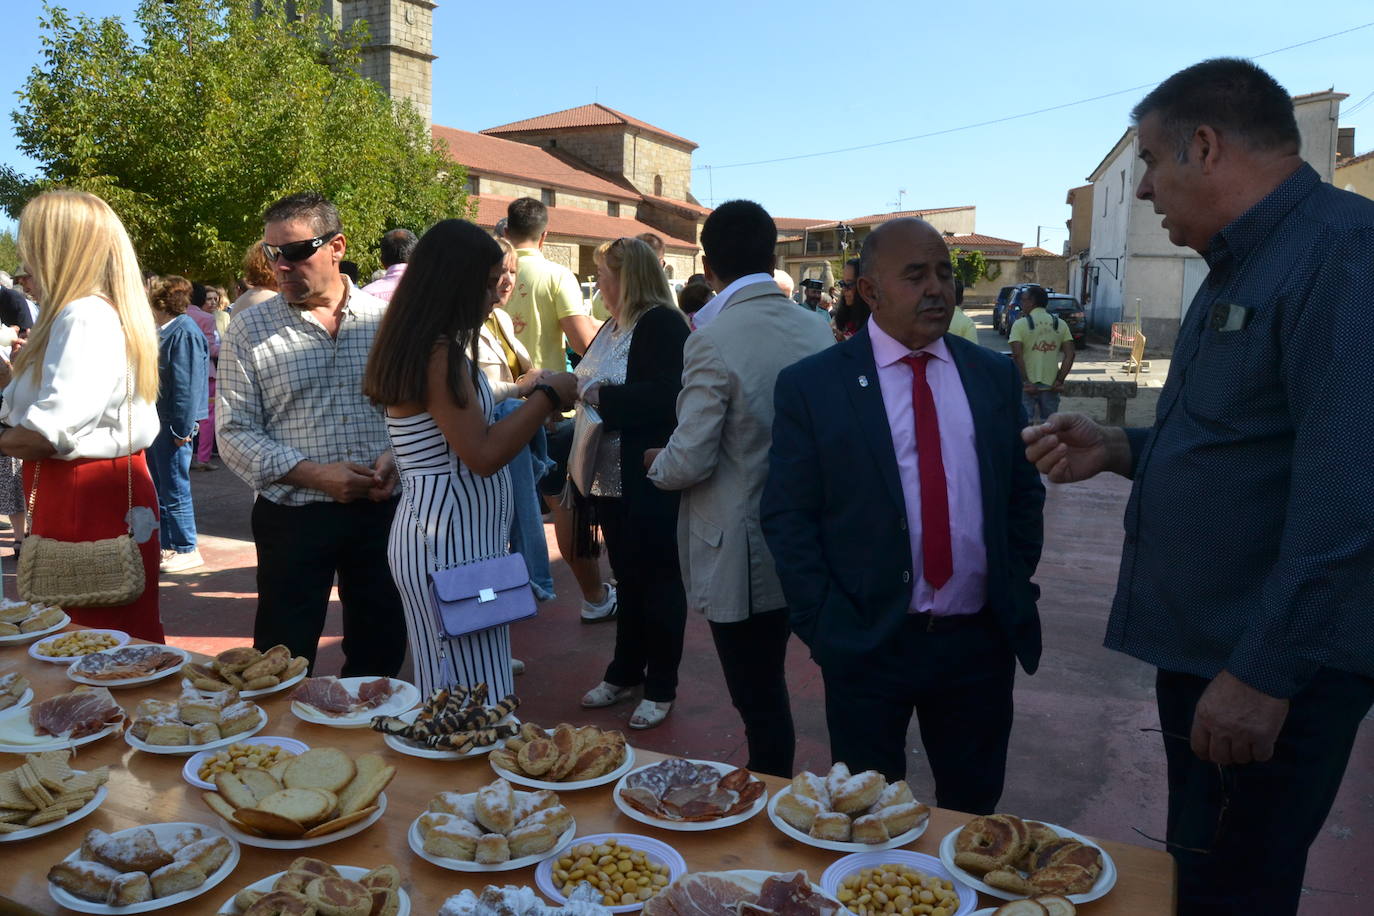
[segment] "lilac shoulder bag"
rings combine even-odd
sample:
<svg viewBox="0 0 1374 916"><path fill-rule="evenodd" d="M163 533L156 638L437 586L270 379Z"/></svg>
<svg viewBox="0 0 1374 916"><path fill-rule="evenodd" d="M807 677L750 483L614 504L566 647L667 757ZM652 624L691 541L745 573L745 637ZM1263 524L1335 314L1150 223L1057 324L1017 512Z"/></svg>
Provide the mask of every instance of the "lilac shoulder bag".
<svg viewBox="0 0 1374 916"><path fill-rule="evenodd" d="M529 583L529 573L522 555L518 553L511 554L432 572L430 576L430 602L441 632L449 639L537 616L537 603Z"/></svg>

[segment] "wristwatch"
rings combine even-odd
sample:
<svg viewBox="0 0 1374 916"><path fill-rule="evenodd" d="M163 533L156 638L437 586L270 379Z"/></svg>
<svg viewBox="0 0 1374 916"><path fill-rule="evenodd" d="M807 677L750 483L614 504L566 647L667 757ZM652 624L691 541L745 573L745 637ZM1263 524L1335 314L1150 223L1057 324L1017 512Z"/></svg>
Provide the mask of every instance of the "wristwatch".
<svg viewBox="0 0 1374 916"><path fill-rule="evenodd" d="M555 410L561 411L563 407L561 398L552 386L544 383L534 385L530 393L542 392L548 396Z"/></svg>

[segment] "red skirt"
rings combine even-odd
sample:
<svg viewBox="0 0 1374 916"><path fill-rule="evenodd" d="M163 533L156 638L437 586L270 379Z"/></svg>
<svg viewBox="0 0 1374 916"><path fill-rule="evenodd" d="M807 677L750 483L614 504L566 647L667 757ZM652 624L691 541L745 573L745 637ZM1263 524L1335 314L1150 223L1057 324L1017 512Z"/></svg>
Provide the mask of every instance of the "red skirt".
<svg viewBox="0 0 1374 916"><path fill-rule="evenodd" d="M111 538L128 533L128 459L122 457L111 459L42 460L35 514L30 520L32 534L63 541L87 541ZM63 608L81 626L122 630L139 639L157 643L166 642L159 612L159 541L156 530L148 540L139 545L145 573L145 591L128 605L87 608ZM156 493L142 450L133 456L133 505L146 507L157 517L158 505ZM36 461L23 462L24 494L31 492Z"/></svg>

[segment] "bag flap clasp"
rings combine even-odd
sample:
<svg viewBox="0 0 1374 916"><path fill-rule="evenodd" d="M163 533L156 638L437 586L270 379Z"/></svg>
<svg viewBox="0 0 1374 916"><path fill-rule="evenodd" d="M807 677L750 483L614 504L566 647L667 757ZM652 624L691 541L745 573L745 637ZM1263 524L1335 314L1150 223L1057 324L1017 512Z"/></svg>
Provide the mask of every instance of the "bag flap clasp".
<svg viewBox="0 0 1374 916"><path fill-rule="evenodd" d="M496 592L491 588L483 588L478 591L477 599L479 604L494 601L496 600Z"/></svg>

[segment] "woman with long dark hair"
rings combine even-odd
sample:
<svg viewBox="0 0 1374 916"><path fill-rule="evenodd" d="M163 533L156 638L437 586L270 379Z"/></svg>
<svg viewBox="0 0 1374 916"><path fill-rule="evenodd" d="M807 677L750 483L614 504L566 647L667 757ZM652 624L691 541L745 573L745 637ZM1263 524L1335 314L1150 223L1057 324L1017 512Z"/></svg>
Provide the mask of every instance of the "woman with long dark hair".
<svg viewBox="0 0 1374 916"><path fill-rule="evenodd" d="M402 596L416 681L424 695L451 682L471 686L485 682L495 698L513 691L508 626L500 626L450 639L439 630L429 605L429 575L434 571L507 554L512 507L511 482L505 467L546 420L576 399L576 381L570 373L548 373L533 389L522 407L493 424L494 400L488 383L478 367L478 336L503 274L503 251L487 233L467 221L452 219L435 224L419 241L376 335L364 381L364 392L384 409L401 481L402 496L393 524L388 553L393 576Z"/></svg>
<svg viewBox="0 0 1374 916"><path fill-rule="evenodd" d="M860 258L850 258L844 265L840 284L841 294L840 303L834 310L833 323L837 340L844 340L853 336L868 320L870 313L868 305L858 291L858 284Z"/></svg>

